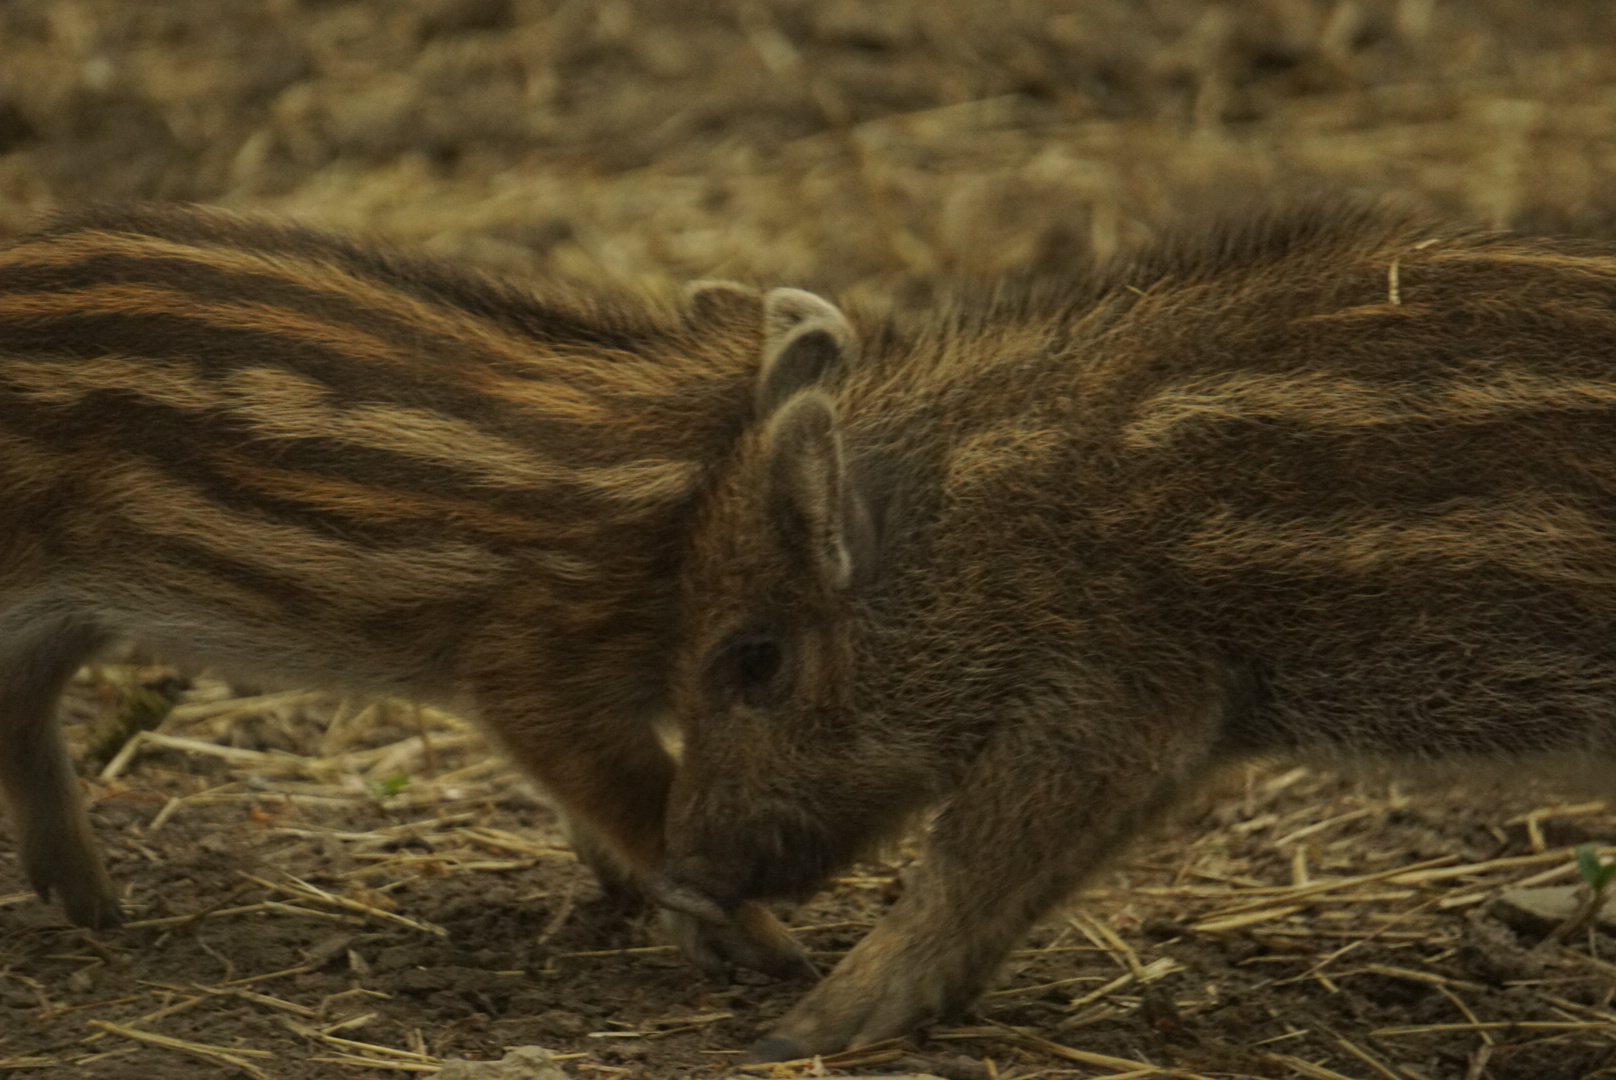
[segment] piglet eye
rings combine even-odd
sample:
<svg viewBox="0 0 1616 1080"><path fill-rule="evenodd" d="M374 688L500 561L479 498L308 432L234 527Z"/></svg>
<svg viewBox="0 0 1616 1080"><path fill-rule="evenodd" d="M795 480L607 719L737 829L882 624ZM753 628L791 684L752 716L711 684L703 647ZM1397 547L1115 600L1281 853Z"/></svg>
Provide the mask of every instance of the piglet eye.
<svg viewBox="0 0 1616 1080"><path fill-rule="evenodd" d="M738 687L760 687L772 681L779 671L783 660L782 650L777 642L769 639L759 639L736 643L731 658L732 674Z"/></svg>
<svg viewBox="0 0 1616 1080"><path fill-rule="evenodd" d="M780 677L785 664L785 650L780 640L770 635L750 634L732 640L720 648L714 659L712 670L717 689L723 696L737 698L749 705L762 706L769 704L778 694Z"/></svg>

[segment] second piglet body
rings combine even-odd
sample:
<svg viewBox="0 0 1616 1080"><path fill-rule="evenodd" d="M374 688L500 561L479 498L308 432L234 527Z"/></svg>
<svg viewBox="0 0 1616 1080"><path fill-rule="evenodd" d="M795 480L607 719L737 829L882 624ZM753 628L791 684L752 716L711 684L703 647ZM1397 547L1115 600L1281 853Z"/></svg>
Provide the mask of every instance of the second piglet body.
<svg viewBox="0 0 1616 1080"><path fill-rule="evenodd" d="M1214 763L1249 753L1293 750L1431 760L1611 754L1616 735L1616 251L1447 230L1351 210L1319 209L1251 221L1147 257L1100 284L992 292L929 319L858 323L806 293L772 293L760 404L767 417L743 441L694 532L676 699L688 745L672 803L663 896L712 920L744 899L804 893L921 807L938 808L921 864L899 903L756 1051L786 1058L869 1043L969 1004L1025 930Z"/></svg>
<svg viewBox="0 0 1616 1080"><path fill-rule="evenodd" d="M65 217L0 252L0 782L30 879L84 926L118 922L117 896L99 863L52 713L61 683L109 637L136 636L169 652L288 682L399 694L448 704L479 718L568 811L584 856L609 879L639 879L660 859L664 797L674 768L652 728L664 700L674 565L690 501L749 415L762 307L737 287L698 290L688 310L502 282L453 265L299 229L186 209L108 209ZM759 907L750 914L761 952L737 937L686 935L685 945L709 963L727 951L761 966L796 965L795 950Z"/></svg>

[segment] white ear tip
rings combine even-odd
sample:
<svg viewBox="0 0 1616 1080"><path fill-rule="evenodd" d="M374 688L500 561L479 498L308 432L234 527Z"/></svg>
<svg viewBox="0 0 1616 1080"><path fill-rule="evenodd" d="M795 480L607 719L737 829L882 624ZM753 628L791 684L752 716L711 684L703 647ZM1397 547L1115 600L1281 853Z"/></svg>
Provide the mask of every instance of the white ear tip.
<svg viewBox="0 0 1616 1080"><path fill-rule="evenodd" d="M845 318L837 307L827 300L813 293L801 289L782 287L768 291L764 299L764 306L766 330L771 337L786 334L794 327L810 319L818 318L837 326L845 325Z"/></svg>
<svg viewBox="0 0 1616 1080"><path fill-rule="evenodd" d="M830 583L837 591L846 590L852 582L853 570L851 557L844 542L838 538L830 555L831 564L829 570Z"/></svg>

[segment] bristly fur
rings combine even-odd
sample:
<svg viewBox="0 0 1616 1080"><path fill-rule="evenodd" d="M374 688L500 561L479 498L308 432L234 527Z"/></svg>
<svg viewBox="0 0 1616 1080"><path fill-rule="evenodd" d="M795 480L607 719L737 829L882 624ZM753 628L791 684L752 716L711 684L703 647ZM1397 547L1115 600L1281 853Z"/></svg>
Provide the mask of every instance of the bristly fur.
<svg viewBox="0 0 1616 1080"><path fill-rule="evenodd" d="M517 285L446 263L299 228L185 208L104 208L63 216L0 252L0 782L35 886L60 893L73 920L92 926L116 922L116 901L95 856L51 711L61 683L105 639L122 634L256 675L447 702L480 718L571 815L586 858L608 876L640 876L660 858L664 796L672 768L649 723L664 701L674 572L689 509L708 473L750 418L763 312L755 293L719 285L684 312L629 296L588 296L557 285Z"/></svg>
<svg viewBox="0 0 1616 1080"><path fill-rule="evenodd" d="M1026 928L1215 761L1256 752L1297 751L1429 760L1612 753L1616 732L1616 248L1489 233L1330 204L1237 220L1161 246L1094 279L986 289L943 311L876 322L853 315L838 337L859 346L742 438L693 530L675 694L688 745L671 804L667 882L720 902L805 891L920 805L941 806L917 880L873 933L783 1021L764 1055L825 1053L887 1037L969 1002ZM852 570L826 574L824 550L848 555ZM764 353L789 356L791 328Z"/></svg>

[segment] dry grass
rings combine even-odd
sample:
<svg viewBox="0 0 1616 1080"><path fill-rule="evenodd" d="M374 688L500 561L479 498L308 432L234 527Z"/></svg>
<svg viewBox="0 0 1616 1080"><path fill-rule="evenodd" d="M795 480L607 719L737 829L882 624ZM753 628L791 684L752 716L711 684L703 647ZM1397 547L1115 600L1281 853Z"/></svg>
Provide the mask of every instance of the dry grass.
<svg viewBox="0 0 1616 1080"><path fill-rule="evenodd" d="M1494 1054L1527 1045L1616 1046L1616 947L1594 927L1563 943L1546 934L1479 938L1475 919L1496 930L1490 906L1502 891L1576 882L1575 837L1616 838L1616 815L1604 801L1535 801L1530 792L1490 793L1509 804L1476 811L1477 798L1347 782L1301 767L1265 766L1230 776L1210 801L1140 851L1014 958L971 1026L931 1030L928 1055L957 1047L1017 1076L1164 1077L1298 1076L1430 1080L1432 1047L1469 1046L1467 1075L1483 1076ZM400 907L389 895L412 883L477 882L573 861L553 832L514 832L497 824L502 807L525 800L524 783L455 716L413 705L298 692L233 697L226 684L200 678L154 729L135 734L100 772L96 793L108 800L140 783L195 789L156 801L123 846L151 850L190 815L233 804L251 807L261 837L312 843L320 885L291 872L245 873L184 916L136 917L127 930L154 933L142 951L159 953L172 936L218 925L223 942L273 919L395 931L414 940L447 937L445 928ZM270 989L329 964L324 956L287 969L245 974L253 961L220 954L226 978L207 983L149 985L137 995L69 1005L58 986L0 970L35 994L41 1017L82 1011L87 1033L73 1051L0 1059L0 1070L93 1064L117 1053L120 1040L229 1067L248 1076L286 1076L287 1048L276 1039L225 1045L165 1031L174 1018L227 1000L299 1040L302 1063L428 1074L442 1064L419 1027L398 1046L353 1034L378 1019L367 1004L396 996L367 988L368 960L349 950L354 988L315 1000ZM1267 1017L1233 1059L1204 1036L1212 1015L1241 997L1283 1003L1304 984L1311 998L1386 996L1386 984L1402 984L1439 1003L1426 1022L1331 1025L1310 1004L1291 1019ZM794 927L828 963L871 924L909 850L891 863L844 877ZM618 1074L591 1053L605 1043L702 1039L736 1018L737 1008L673 1011L582 1033L562 1059L583 1073ZM93 714L143 700L135 689L166 672L110 665L86 671L76 688L74 736L89 738ZM817 1061L741 1068L749 1074L783 1078L916 1065L916 1049L897 1041ZM598 949L551 948L546 966L572 971L673 953L665 944ZM525 902L550 901L536 944L544 948L575 912L573 883L561 895L534 893ZM1117 1031L1160 1033L1163 1044L1141 1054L1112 1051ZM364 829L343 826L342 806L394 822ZM297 825L263 813L270 805L296 808ZM0 898L0 907L32 901L22 894Z"/></svg>
<svg viewBox="0 0 1616 1080"><path fill-rule="evenodd" d="M1320 183L1374 191L1487 222L1608 232L1612 215L1609 136L1616 109L1616 18L1600 4L1484 0L1460 5L1426 0L1154 0L1049 0L984 7L961 0L579 4L524 0L401 5L264 3L220 9L204 1L36 0L8 5L0 24L11 44L0 79L0 222L14 229L46 206L93 197L182 197L262 208L349 230L381 233L517 269L643 286L717 274L830 285L879 296L920 288L940 271L996 272L1031 261L1100 258L1217 191Z"/></svg>

